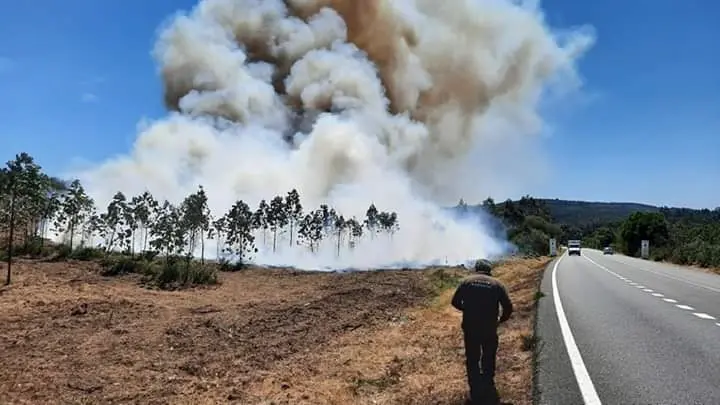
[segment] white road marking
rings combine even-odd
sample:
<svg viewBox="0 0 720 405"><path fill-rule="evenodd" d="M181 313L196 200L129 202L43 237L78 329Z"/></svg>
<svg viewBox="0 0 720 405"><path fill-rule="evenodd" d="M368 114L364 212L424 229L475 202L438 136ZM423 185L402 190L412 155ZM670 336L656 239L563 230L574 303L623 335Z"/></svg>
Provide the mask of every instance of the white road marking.
<svg viewBox="0 0 720 405"><path fill-rule="evenodd" d="M720 323L716 323L716 325L720 327Z"/></svg>
<svg viewBox="0 0 720 405"><path fill-rule="evenodd" d="M662 299L667 302L676 304L676 308L677 307L684 310L692 311L696 311L693 307L686 305L682 304L678 304L677 300L666 298ZM618 277L620 275L599 264L594 261L586 256L584 256L586 260L590 261L590 262L613 275ZM653 294L653 290L640 285L635 285L637 289L642 289L646 292L652 293L653 296L659 297L663 297L663 294L658 293L654 293ZM715 318L710 315L703 313L695 313L693 314L703 319L709 319L714 320ZM636 283L630 283L631 286ZM720 324L717 325L720 326Z"/></svg>
<svg viewBox="0 0 720 405"><path fill-rule="evenodd" d="M648 272L664 277L678 281L697 287L709 290L715 292L720 293L720 289L715 288L692 282L679 278L675 277L659 272L640 267L621 261L615 261L617 262L639 270Z"/></svg>
<svg viewBox="0 0 720 405"><path fill-rule="evenodd" d="M557 276L558 265L565 256L563 254L556 262L553 268L551 280L552 282L553 298L558 319L565 345L569 355L574 373L585 404L588 405L602 405L593 383L589 375L570 328L563 308L558 289Z"/></svg>

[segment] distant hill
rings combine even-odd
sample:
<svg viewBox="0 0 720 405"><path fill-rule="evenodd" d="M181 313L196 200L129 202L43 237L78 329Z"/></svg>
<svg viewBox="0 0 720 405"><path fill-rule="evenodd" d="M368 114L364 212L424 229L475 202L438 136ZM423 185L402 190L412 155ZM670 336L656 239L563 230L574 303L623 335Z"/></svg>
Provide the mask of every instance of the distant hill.
<svg viewBox="0 0 720 405"><path fill-rule="evenodd" d="M645 204L622 202L601 202L575 201L555 199L539 199L548 209L555 223L571 225L572 226L580 226L599 223L605 223L621 221L625 219L632 213L637 211L646 212L659 212L661 208L654 206Z"/></svg>

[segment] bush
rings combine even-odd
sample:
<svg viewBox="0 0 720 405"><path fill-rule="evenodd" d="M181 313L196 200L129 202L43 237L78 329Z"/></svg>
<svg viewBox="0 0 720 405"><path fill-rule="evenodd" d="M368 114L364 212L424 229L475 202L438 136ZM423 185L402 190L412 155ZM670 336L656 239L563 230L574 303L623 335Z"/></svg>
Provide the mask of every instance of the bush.
<svg viewBox="0 0 720 405"><path fill-rule="evenodd" d="M51 261L62 261L66 260L70 258L72 254L72 252L71 248L67 245L61 244L63 245L58 245L55 251L55 254L51 256Z"/></svg>
<svg viewBox="0 0 720 405"><path fill-rule="evenodd" d="M159 251L144 251L140 253L139 252L139 257L148 262L150 262L154 260L159 255Z"/></svg>
<svg viewBox="0 0 720 405"><path fill-rule="evenodd" d="M549 236L538 229L531 228L524 230L513 235L511 241L518 247L521 254L535 256L548 254L549 250Z"/></svg>
<svg viewBox="0 0 720 405"><path fill-rule="evenodd" d="M13 247L13 256L28 256L37 257L43 255L43 242L42 238L38 237L34 237L29 239L26 243Z"/></svg>
<svg viewBox="0 0 720 405"><path fill-rule="evenodd" d="M225 258L221 258L218 262L219 270L225 272L234 272L242 270L246 267L246 264L241 260L236 261L232 262Z"/></svg>
<svg viewBox="0 0 720 405"><path fill-rule="evenodd" d="M146 262L128 257L121 257L117 259L106 259L101 262L102 269L101 274L105 276L117 276L125 274L140 273L147 273L149 265Z"/></svg>
<svg viewBox="0 0 720 405"><path fill-rule="evenodd" d="M211 267L194 262L189 263L178 260L169 260L163 264L155 275L155 281L158 286L163 289L174 289L191 287L197 285L209 285L217 283L217 273Z"/></svg>
<svg viewBox="0 0 720 405"><path fill-rule="evenodd" d="M105 254L104 250L98 248L86 247L80 247L73 252L69 257L76 260L85 261L89 261L103 258L107 254Z"/></svg>

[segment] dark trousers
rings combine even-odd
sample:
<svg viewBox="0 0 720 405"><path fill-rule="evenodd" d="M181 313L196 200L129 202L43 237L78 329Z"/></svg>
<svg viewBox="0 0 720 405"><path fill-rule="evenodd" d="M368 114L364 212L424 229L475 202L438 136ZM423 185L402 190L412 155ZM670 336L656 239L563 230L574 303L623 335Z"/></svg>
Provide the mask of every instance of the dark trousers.
<svg viewBox="0 0 720 405"><path fill-rule="evenodd" d="M496 362L496 357L498 346L498 336L495 330L489 333L472 328L463 328L466 359L466 364L468 384L470 389L470 396L474 405L497 404L499 400L494 381Z"/></svg>

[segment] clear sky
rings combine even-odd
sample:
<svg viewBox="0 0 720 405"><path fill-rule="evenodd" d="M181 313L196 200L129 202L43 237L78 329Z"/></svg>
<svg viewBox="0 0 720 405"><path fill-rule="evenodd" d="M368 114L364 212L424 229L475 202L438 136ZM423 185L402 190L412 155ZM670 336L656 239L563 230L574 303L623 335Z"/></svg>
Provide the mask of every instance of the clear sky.
<svg viewBox="0 0 720 405"><path fill-rule="evenodd" d="M712 0L609 0L601 1L545 0L540 2L551 25L564 27L589 23L596 28L597 42L579 65L588 98L582 105L553 112L550 120L555 130L545 143L551 158L554 180L529 194L541 197L607 201L631 201L673 206L720 207L720 19L720 2ZM30 153L51 173L63 172L76 158L98 161L130 150L139 120L164 116L161 87L150 52L158 26L178 9L190 9L195 0L37 0L21 2L0 0L0 150L3 160L22 150Z"/></svg>

